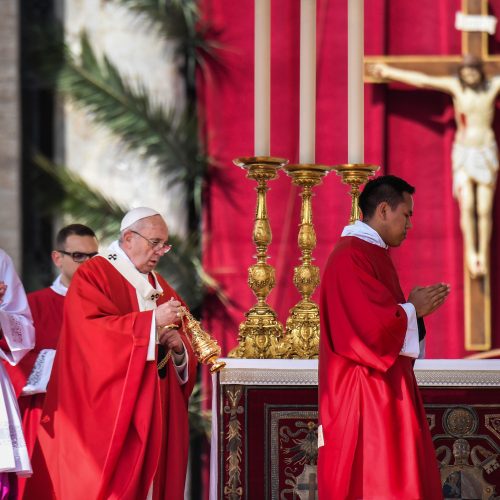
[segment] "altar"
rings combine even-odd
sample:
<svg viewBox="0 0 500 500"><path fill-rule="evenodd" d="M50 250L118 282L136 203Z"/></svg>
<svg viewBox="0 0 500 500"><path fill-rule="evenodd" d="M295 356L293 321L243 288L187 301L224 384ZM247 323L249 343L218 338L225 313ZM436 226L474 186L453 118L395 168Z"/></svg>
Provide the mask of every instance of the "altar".
<svg viewBox="0 0 500 500"><path fill-rule="evenodd" d="M316 470L317 458L317 360L243 359L225 359L227 367L213 377L213 413L211 459L211 500L265 499L280 500L292 499L313 500L317 498ZM491 499L500 493L500 360L418 360L415 366L415 374L422 393L427 417L440 467L444 498Z"/></svg>

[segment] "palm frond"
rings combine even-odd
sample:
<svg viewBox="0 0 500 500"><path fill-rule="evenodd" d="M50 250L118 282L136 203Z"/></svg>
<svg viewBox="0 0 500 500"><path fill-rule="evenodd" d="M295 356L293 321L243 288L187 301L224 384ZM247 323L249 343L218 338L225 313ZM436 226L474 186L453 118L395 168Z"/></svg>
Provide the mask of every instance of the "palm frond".
<svg viewBox="0 0 500 500"><path fill-rule="evenodd" d="M165 112L162 108L153 106L145 88L139 84L135 89L127 83L113 63L105 57L99 62L85 32L81 37L81 55L79 60L67 53L65 61L57 76L57 88L79 106L88 110L95 121L106 126L115 134L121 138L128 147L137 151L146 156L154 156L172 181L185 181L202 176L205 170L206 162L199 149L197 133L191 133L196 127L196 116L189 112L179 117L173 112Z"/></svg>
<svg viewBox="0 0 500 500"><path fill-rule="evenodd" d="M94 120L110 129L128 148L138 151L145 157L153 157L171 182L180 181L188 187L188 204L193 212L191 222L198 220L201 213L201 192L207 161L200 147L198 125L194 102L189 103L186 112L181 115L154 106L143 86L139 84L132 87L108 58L97 56L85 32L81 34L78 56L71 52L64 42L62 28L55 26L46 31L38 30L34 61L45 61L41 73L75 104L89 112ZM77 175L68 169L53 164L41 155L34 161L52 179L60 196L56 196L42 204L53 213L69 213L75 218L97 229L101 238L115 237L118 232L119 223L126 209L89 186ZM137 13L143 15L158 26L163 36L178 39L184 51L185 64L195 68L199 49L204 44L196 42L199 32L197 0L115 0ZM170 235L175 248L161 262L159 270L182 296L192 310L201 305L204 289L210 288L222 303L227 304L227 298L216 281L203 270L200 259L200 242L197 236L182 239ZM46 54L55 54L53 60ZM187 94L192 100L196 94Z"/></svg>

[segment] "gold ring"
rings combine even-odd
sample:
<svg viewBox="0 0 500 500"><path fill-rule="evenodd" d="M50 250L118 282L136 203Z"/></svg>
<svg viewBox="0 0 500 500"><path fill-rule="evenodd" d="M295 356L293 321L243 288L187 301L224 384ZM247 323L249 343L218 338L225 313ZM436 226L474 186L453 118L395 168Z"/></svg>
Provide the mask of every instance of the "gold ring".
<svg viewBox="0 0 500 500"><path fill-rule="evenodd" d="M170 324L168 325L162 326L159 328L164 329L179 329L180 326L177 324Z"/></svg>

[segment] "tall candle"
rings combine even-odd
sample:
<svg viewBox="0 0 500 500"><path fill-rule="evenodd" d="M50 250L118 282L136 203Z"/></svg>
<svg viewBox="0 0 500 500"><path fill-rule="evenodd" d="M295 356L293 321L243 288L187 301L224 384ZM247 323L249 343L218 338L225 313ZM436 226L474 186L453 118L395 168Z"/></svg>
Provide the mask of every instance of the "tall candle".
<svg viewBox="0 0 500 500"><path fill-rule="evenodd" d="M364 163L364 84L363 77L364 73L363 69L364 45L364 23L363 0L348 0L348 163Z"/></svg>
<svg viewBox="0 0 500 500"><path fill-rule="evenodd" d="M270 156L270 0L255 0L254 61L254 156Z"/></svg>
<svg viewBox="0 0 500 500"><path fill-rule="evenodd" d="M300 106L299 129L299 163L315 163L315 135L316 101L316 0L301 0L300 19Z"/></svg>

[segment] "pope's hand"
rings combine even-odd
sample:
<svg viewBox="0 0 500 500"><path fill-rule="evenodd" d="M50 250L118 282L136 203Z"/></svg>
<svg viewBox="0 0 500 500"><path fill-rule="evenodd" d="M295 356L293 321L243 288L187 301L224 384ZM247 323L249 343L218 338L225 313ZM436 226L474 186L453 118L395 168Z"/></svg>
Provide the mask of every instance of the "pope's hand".
<svg viewBox="0 0 500 500"><path fill-rule="evenodd" d="M3 300L3 298L5 294L7 289L7 285L3 282L0 282L0 304Z"/></svg>
<svg viewBox="0 0 500 500"><path fill-rule="evenodd" d="M433 312L443 304L450 292L450 285L443 283L439 283L425 287L417 287L413 288L409 295L408 302L412 303L416 309L417 317L423 317Z"/></svg>
<svg viewBox="0 0 500 500"><path fill-rule="evenodd" d="M179 301L172 299L167 302L162 304L155 309L156 326L160 327L179 322L180 320L180 315L179 315L181 304Z"/></svg>
<svg viewBox="0 0 500 500"><path fill-rule="evenodd" d="M180 354L184 351L184 346L179 333L177 329L170 329L168 328L163 330L159 333L158 338L159 342L167 349L173 350L175 353Z"/></svg>

